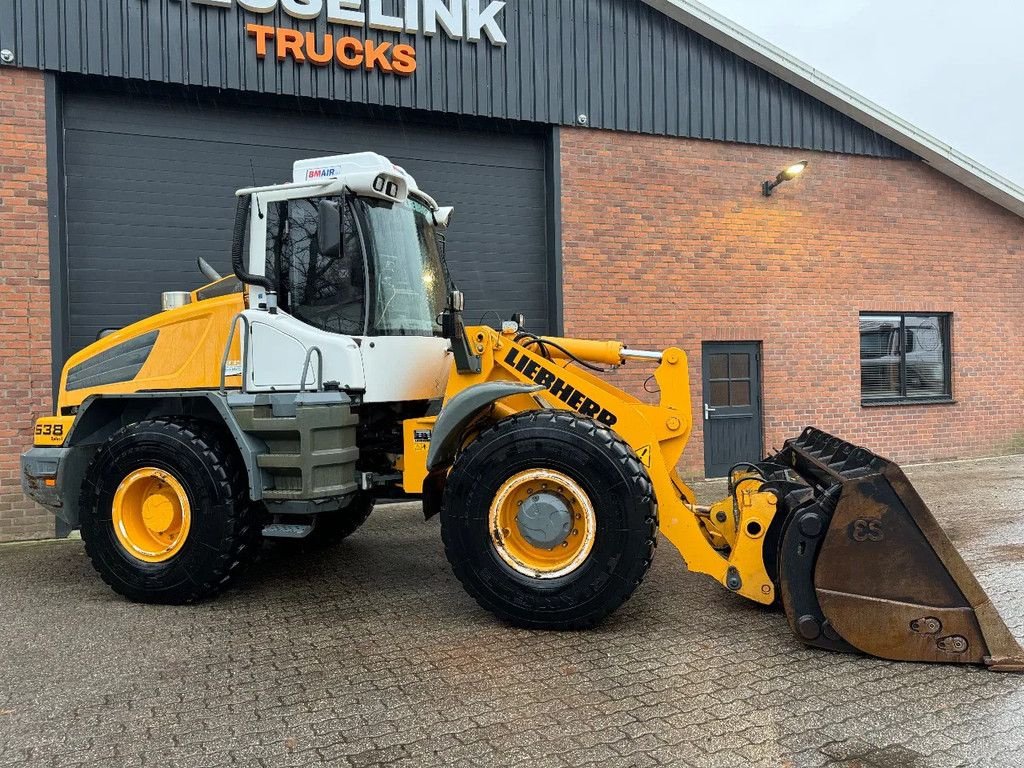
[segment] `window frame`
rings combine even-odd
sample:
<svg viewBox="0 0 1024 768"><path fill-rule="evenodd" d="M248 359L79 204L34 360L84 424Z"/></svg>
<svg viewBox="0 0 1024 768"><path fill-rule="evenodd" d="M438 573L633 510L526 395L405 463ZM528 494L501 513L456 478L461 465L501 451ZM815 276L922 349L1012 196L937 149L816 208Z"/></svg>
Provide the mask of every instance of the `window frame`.
<svg viewBox="0 0 1024 768"><path fill-rule="evenodd" d="M947 312L907 311L861 311L858 316L858 329L864 319L883 317L900 317L900 394L896 396L890 395L875 397L866 397L864 392L863 377L863 356L860 357L861 380L860 385L861 407L870 407L904 405L918 405L955 403L953 387L952 355L953 337L953 313ZM907 363L906 336L907 330L906 319L915 317L936 317L939 321L939 329L943 342L943 382L945 393L941 395L923 396L911 396L907 394Z"/></svg>
<svg viewBox="0 0 1024 768"><path fill-rule="evenodd" d="M264 273L276 281L281 311L293 316L312 328L323 332L341 336L368 337L370 317L368 294L369 282L365 241L355 208L355 196L346 190L337 194L321 195L311 197L293 196L267 201L265 217L269 222L271 206L277 206L282 223L291 221L293 206L307 204L314 208L322 200L336 201L341 205L342 237L345 238L345 227L351 222L352 232L359 245L359 252L354 258L360 263L363 274L362 299L362 316L359 330L345 330L330 327L303 313L299 309L303 304L293 302L293 286L289 269L283 269L284 263L281 258L283 242L279 236L275 234L272 253L269 247L265 255ZM268 226L264 223L265 241L272 236Z"/></svg>

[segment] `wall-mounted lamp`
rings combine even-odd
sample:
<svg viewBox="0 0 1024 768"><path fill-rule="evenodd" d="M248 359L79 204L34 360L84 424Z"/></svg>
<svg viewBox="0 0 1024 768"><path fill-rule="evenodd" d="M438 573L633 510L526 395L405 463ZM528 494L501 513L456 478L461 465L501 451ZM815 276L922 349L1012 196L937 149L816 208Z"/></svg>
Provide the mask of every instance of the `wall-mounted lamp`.
<svg viewBox="0 0 1024 768"><path fill-rule="evenodd" d="M808 165L808 161L801 161L787 168L780 172L774 181L764 181L762 187L763 196L767 197L771 196L775 188L785 182L793 180L804 172Z"/></svg>

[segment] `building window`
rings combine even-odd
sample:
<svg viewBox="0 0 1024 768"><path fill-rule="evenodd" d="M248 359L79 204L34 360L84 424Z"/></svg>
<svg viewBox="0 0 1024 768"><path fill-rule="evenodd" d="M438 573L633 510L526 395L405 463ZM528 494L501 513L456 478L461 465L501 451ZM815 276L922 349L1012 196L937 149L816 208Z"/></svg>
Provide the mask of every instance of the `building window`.
<svg viewBox="0 0 1024 768"><path fill-rule="evenodd" d="M860 319L861 395L864 404L950 401L952 397L950 339L951 316L947 314L924 314L914 313L898 314L862 313Z"/></svg>

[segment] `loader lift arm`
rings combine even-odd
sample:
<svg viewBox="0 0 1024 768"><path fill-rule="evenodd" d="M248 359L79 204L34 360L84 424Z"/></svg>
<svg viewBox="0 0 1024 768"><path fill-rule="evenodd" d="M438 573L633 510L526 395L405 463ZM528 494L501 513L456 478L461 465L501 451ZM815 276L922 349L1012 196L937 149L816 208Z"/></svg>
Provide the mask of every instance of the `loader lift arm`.
<svg viewBox="0 0 1024 768"><path fill-rule="evenodd" d="M443 428L447 407L467 394L497 385L494 399L475 409L476 421L492 422L537 409L564 409L609 427L635 452L650 479L657 503L660 530L682 555L689 569L712 576L728 589L764 605L776 600L776 586L765 567L763 547L774 517L777 495L754 484L740 484L734 497L726 502L730 510L725 523L714 520L711 512L698 508L695 494L681 479L675 469L691 435L692 423L688 361L685 351L672 347L660 353L631 352L622 343L525 336L516 329L499 332L486 326L465 329L468 343L480 362L479 373L452 373L438 425ZM662 395L658 405L647 404L606 382L594 372L574 362L619 366L631 357L650 358L659 362L653 375ZM434 444L453 442L447 429L432 436L431 452L445 458L418 468L415 462L406 462L406 491L417 492L422 479L447 471L453 458L448 451L434 451ZM462 432L454 442L464 442L473 431L465 417L458 420Z"/></svg>

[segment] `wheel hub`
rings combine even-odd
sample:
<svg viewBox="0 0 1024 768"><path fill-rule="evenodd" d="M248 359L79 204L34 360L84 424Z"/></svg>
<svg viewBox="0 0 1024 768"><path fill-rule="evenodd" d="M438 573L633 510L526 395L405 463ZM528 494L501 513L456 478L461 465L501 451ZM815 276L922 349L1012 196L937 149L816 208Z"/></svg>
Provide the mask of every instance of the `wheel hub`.
<svg viewBox="0 0 1024 768"><path fill-rule="evenodd" d="M573 572L586 562L594 546L597 528L594 507L584 489L569 476L554 470L538 468L520 472L507 479L493 499L489 513L489 526L494 550L503 562L516 572L536 579L555 579Z"/></svg>
<svg viewBox="0 0 1024 768"><path fill-rule="evenodd" d="M142 512L143 520L147 528L154 533L160 534L165 533L174 521L175 513L174 503L161 489L149 496L143 501Z"/></svg>
<svg viewBox="0 0 1024 768"><path fill-rule="evenodd" d="M134 558L149 563L162 563L174 557L185 544L191 524L191 507L183 485L173 476L164 470L150 467L133 471L121 481L114 495L111 511L114 532L123 549Z"/></svg>
<svg viewBox="0 0 1024 768"><path fill-rule="evenodd" d="M573 516L568 504L558 495L545 491L531 496L522 502L517 515L517 524L522 535L530 544L543 549L551 549L561 544L567 540L572 529Z"/></svg>

